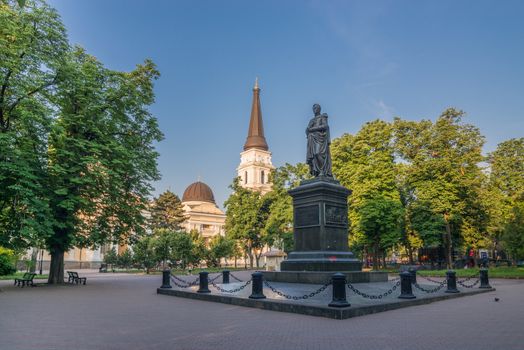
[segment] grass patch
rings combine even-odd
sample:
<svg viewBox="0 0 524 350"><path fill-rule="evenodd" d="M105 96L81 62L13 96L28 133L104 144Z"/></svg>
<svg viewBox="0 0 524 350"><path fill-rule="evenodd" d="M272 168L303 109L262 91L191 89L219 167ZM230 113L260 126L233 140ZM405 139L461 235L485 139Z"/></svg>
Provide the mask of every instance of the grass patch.
<svg viewBox="0 0 524 350"><path fill-rule="evenodd" d="M16 278L22 278L25 272L17 272L13 274L0 276L0 280L13 280ZM45 274L42 275L36 274L34 278L35 280L38 279L40 280L43 279L47 280L49 275Z"/></svg>
<svg viewBox="0 0 524 350"><path fill-rule="evenodd" d="M515 278L524 279L524 267L492 267L488 269L488 274L490 278ZM420 270L416 273L423 276L445 277L447 270ZM468 269L458 269L454 270L456 273L457 277L469 277L479 272L479 268L472 268Z"/></svg>

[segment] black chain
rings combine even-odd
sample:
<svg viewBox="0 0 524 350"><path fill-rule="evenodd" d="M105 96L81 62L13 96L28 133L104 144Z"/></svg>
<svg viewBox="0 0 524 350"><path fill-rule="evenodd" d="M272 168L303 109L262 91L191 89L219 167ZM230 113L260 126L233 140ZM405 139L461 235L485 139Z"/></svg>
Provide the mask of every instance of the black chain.
<svg viewBox="0 0 524 350"><path fill-rule="evenodd" d="M199 284L199 277L197 277L197 279L192 282L189 282L182 279L174 275L171 275L171 279L173 283L174 284L179 287L182 288L188 288L195 285ZM182 283L180 283L176 282L178 281Z"/></svg>
<svg viewBox="0 0 524 350"><path fill-rule="evenodd" d="M237 281L240 282L245 282L235 276L231 273L230 272L230 277L231 277Z"/></svg>
<svg viewBox="0 0 524 350"><path fill-rule="evenodd" d="M468 280L470 279L467 279L463 281L457 281L457 284L461 285L463 287L468 288L472 288L476 286L480 281L480 279L477 279L474 283L470 285L467 285L463 282Z"/></svg>
<svg viewBox="0 0 524 350"><path fill-rule="evenodd" d="M264 285L268 287L273 292L282 297L287 298L285 299L299 300L303 300L311 298L321 293L325 290L326 290L329 285L331 285L331 281L328 282L316 290L308 294L305 294L301 296L295 296L286 294L278 290L273 286L266 281L264 281Z"/></svg>
<svg viewBox="0 0 524 350"><path fill-rule="evenodd" d="M211 283L218 279L221 275L222 277L222 274L218 274L218 275L211 279L209 279L209 283Z"/></svg>
<svg viewBox="0 0 524 350"><path fill-rule="evenodd" d="M442 289L447 283L447 281L445 280L441 282L440 281L438 286L432 289L426 289L417 284L418 283L413 284L414 287L424 292L429 293L435 293Z"/></svg>
<svg viewBox="0 0 524 350"><path fill-rule="evenodd" d="M419 275L417 276L420 277L421 277L426 280L433 283L440 284L444 281L441 281L435 280L425 276Z"/></svg>
<svg viewBox="0 0 524 350"><path fill-rule="evenodd" d="M476 277L478 277L478 273L477 273L473 275L472 275L461 280L457 280L457 283L462 283L467 282L472 279Z"/></svg>
<svg viewBox="0 0 524 350"><path fill-rule="evenodd" d="M246 287L251 283L251 280L249 280L242 285L232 290L228 290L224 289L212 281L210 281L211 285L217 289L221 292L228 293L236 293L242 290Z"/></svg>
<svg viewBox="0 0 524 350"><path fill-rule="evenodd" d="M375 295L368 294L360 291L356 288L350 283L348 282L347 284L348 288L356 294L364 298L375 300L376 299L381 299L390 295L399 287L401 283L400 278L397 280L395 280L396 282L390 289L385 292L381 294Z"/></svg>

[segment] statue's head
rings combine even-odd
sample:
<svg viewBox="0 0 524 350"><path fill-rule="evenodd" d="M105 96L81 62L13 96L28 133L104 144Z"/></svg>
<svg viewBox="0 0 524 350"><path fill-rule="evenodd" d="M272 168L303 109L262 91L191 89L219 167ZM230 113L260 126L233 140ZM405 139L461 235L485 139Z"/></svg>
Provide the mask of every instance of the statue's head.
<svg viewBox="0 0 524 350"><path fill-rule="evenodd" d="M315 116L320 114L321 110L321 106L318 104L314 104L312 108Z"/></svg>

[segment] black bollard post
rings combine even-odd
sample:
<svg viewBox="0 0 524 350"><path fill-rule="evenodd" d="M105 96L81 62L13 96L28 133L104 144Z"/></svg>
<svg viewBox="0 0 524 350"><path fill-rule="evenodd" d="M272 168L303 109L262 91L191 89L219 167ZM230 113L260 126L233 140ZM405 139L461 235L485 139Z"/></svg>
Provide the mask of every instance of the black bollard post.
<svg viewBox="0 0 524 350"><path fill-rule="evenodd" d="M229 284L230 282L230 271L228 270L223 270L222 273L222 283L225 284Z"/></svg>
<svg viewBox="0 0 524 350"><path fill-rule="evenodd" d="M488 274L488 269L482 268L480 270L480 284L479 288L492 288L489 283Z"/></svg>
<svg viewBox="0 0 524 350"><path fill-rule="evenodd" d="M411 282L412 284L416 284L417 282L417 270L415 268L411 267L408 270L411 276Z"/></svg>
<svg viewBox="0 0 524 350"><path fill-rule="evenodd" d="M249 298L254 299L265 299L266 297L263 293L263 274L260 272L256 272L252 274L252 293L249 297Z"/></svg>
<svg viewBox="0 0 524 350"><path fill-rule="evenodd" d="M163 270L162 275L162 286L159 288L166 288L164 289L172 288L172 286L170 284L170 278L171 272L168 268L167 270Z"/></svg>
<svg viewBox="0 0 524 350"><path fill-rule="evenodd" d="M450 270L446 272L447 290L444 292L449 293L459 293L459 290L457 289L456 278L456 272L451 270Z"/></svg>
<svg viewBox="0 0 524 350"><path fill-rule="evenodd" d="M199 272L199 288L197 291L197 293L210 293L210 291L208 288L208 272L202 271L204 272Z"/></svg>
<svg viewBox="0 0 524 350"><path fill-rule="evenodd" d="M341 273L336 273L332 275L332 301L327 306L334 307L349 307L350 303L347 301L346 294L346 276Z"/></svg>
<svg viewBox="0 0 524 350"><path fill-rule="evenodd" d="M400 272L401 286L401 293L399 297L397 298L406 299L412 299L417 297L413 295L412 290L412 276L410 272L406 271L405 271L401 273Z"/></svg>

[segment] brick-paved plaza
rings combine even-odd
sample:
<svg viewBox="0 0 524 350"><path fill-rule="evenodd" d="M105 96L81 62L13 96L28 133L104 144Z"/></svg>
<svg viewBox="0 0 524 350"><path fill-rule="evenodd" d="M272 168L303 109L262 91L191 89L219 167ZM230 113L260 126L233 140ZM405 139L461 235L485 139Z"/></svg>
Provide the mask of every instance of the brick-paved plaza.
<svg viewBox="0 0 524 350"><path fill-rule="evenodd" d="M149 276L102 274L90 273L87 286L40 287L19 289L10 285L10 281L0 281L0 350L41 349L306 349L476 349L522 349L524 342L522 327L524 323L524 280L491 280L492 285L498 289L493 292L343 320L336 320L270 311L157 295L156 290L161 281L160 275ZM248 278L248 272L236 273L244 278ZM501 300L495 303L495 296Z"/></svg>

